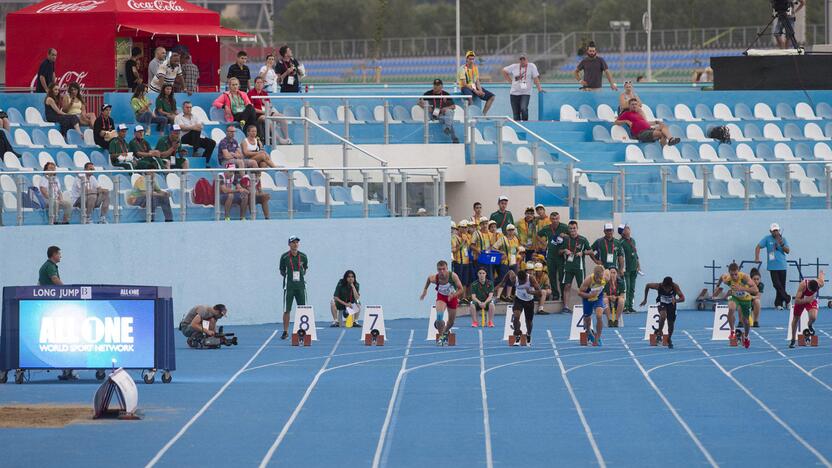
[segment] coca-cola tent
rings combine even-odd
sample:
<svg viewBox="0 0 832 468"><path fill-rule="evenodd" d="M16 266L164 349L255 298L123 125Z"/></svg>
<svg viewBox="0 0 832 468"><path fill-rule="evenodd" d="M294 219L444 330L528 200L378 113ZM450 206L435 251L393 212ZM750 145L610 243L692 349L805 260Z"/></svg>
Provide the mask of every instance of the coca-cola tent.
<svg viewBox="0 0 832 468"><path fill-rule="evenodd" d="M124 63L129 57L131 47L138 46L144 49L143 69L152 57L152 50L159 45L170 49L176 46L186 47L200 71L199 86L213 88L219 85L220 51L219 38L224 37L248 37L252 35L221 27L219 13L178 0L48 0L7 15L7 37L6 84L11 87L29 87L33 85L40 63L44 60L49 48L57 49L56 76L64 83L78 81L88 88L101 88L108 89L124 87Z"/></svg>

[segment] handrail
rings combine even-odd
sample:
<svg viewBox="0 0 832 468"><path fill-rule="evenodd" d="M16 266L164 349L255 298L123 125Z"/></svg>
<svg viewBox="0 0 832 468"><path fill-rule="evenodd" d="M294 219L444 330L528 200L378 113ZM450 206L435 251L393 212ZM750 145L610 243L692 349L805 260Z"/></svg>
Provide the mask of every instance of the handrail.
<svg viewBox="0 0 832 468"><path fill-rule="evenodd" d="M304 94L290 95L285 93L279 95L257 96L251 96L252 99L279 99L312 100L358 99L426 99L424 98L435 99L427 95L331 95L325 96ZM450 94L444 98L451 99L473 99L473 96L462 94Z"/></svg>
<svg viewBox="0 0 832 468"><path fill-rule="evenodd" d="M679 166L704 166L727 165L773 165L796 164L813 164L832 165L832 161L820 160L801 160L761 161L701 161L679 162L644 162L638 163L634 162L614 163L613 165L617 167L646 167Z"/></svg>
<svg viewBox="0 0 832 468"><path fill-rule="evenodd" d="M512 123L537 139L576 162L580 162L580 160L567 151L545 139L524 125L507 116L477 116L475 117L471 117L472 120L505 120Z"/></svg>
<svg viewBox="0 0 832 468"><path fill-rule="evenodd" d="M358 146L326 128L308 117L298 117L270 115L266 116L266 120L281 120L300 121L304 121L316 127L345 144L372 158L381 163L383 167L387 167L388 161Z"/></svg>
<svg viewBox="0 0 832 468"><path fill-rule="evenodd" d="M120 168L116 169L97 169L90 171L81 169L75 170L37 171L18 171L0 170L0 175L53 175L58 176L82 174L120 174L128 176L134 173L152 173L163 174L172 173L225 172L229 171L240 172L278 172L301 171L339 171L343 170L358 171L395 171L399 172L424 171L446 171L449 166L407 166L385 167L353 166L355 167L329 166L327 167L289 167L267 168L200 168L178 169L145 169L129 171Z"/></svg>

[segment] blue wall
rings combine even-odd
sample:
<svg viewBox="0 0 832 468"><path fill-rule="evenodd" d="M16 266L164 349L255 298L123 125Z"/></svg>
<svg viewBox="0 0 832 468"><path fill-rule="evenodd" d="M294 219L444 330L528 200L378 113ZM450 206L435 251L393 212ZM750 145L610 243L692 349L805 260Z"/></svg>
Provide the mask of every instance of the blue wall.
<svg viewBox="0 0 832 468"><path fill-rule="evenodd" d="M731 261L754 260L754 247L767 233L771 223L776 222L781 226L783 234L791 246L790 261L802 258L803 262L814 261L819 257L822 263L832 263L832 250L827 243L821 241L820 233L832 232L832 213L828 211L799 211L711 212L705 213L628 213L623 216L624 221L632 225L633 237L637 240L642 270L647 274L638 278L636 293L639 304L642 299L644 284L648 282L659 282L665 276L670 275L681 287L687 298L686 308L693 307L696 296L705 287L704 282L711 280L710 271L702 267L716 260L717 265L728 265ZM763 301L763 307L773 307L774 292L769 275L765 267L766 254L764 249L760 254L763 262L762 279L766 286ZM788 273L789 280L798 279L797 271L791 267ZM797 286L791 282L786 289L793 295ZM822 290L822 295L832 295L832 290L828 286ZM655 302L655 295L651 294L649 302ZM815 271L803 273L814 276Z"/></svg>
<svg viewBox="0 0 832 468"><path fill-rule="evenodd" d="M291 234L301 237L301 250L309 256L308 297L315 309L317 322L325 327L330 319L329 303L336 284L346 269L356 270L364 304L384 306L386 318L426 317L431 303L417 300L426 276L434 270L438 259L450 260L449 218L432 217L386 219L353 219L235 222L199 222L158 224L0 227L0 243L3 247L3 267L0 271L0 286L35 285L39 266L44 262L47 246L54 244L60 246L63 254L60 270L62 279L68 283L157 285L173 287L175 322L196 303L227 303L230 311L228 323L241 324L276 322L281 318L282 284L278 271L279 256L287 250L287 239Z"/></svg>

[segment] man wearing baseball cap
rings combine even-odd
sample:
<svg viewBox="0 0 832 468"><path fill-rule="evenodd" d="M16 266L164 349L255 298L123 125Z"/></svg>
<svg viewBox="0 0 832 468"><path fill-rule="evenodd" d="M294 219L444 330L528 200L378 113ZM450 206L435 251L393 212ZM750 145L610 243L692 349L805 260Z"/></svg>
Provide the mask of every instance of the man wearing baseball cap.
<svg viewBox="0 0 832 468"><path fill-rule="evenodd" d="M189 169L189 164L186 158L187 154L187 150L181 147L181 142L180 137L181 133L181 129L179 125L174 124L169 135L161 137L158 141L155 149L160 152L160 156L169 169Z"/></svg>
<svg viewBox="0 0 832 468"><path fill-rule="evenodd" d="M595 263L604 266L605 270L614 267L623 268L624 264L624 256L618 240L614 238L613 231L613 223L606 223L604 226L604 236L596 240L593 244L592 248L595 253Z"/></svg>
<svg viewBox="0 0 832 468"><path fill-rule="evenodd" d="M776 292L775 306L778 311L788 307L792 297L786 292L787 276L787 256L790 252L790 248L788 243L781 233L780 226L776 223L770 224L770 233L759 241L755 249L755 261L760 263L760 251L765 246L767 253L767 270L769 271L773 286Z"/></svg>
<svg viewBox="0 0 832 468"><path fill-rule="evenodd" d="M95 120L93 124L93 137L96 144L103 149L107 150L109 147L109 142L116 137L116 131L114 122L110 115L112 106L109 104L102 104L99 115Z"/></svg>
<svg viewBox="0 0 832 468"><path fill-rule="evenodd" d="M460 143L454 131L454 115L455 105L453 100L443 96L450 96L448 92L443 90L443 84L442 80L437 78L433 82L433 88L424 93L424 96L432 96L429 98L423 98L419 100L419 104L429 115L429 119L441 122L444 128L443 130L446 135L450 136L453 143Z"/></svg>
<svg viewBox="0 0 832 468"><path fill-rule="evenodd" d="M109 143L109 147L110 161L113 166L132 171L134 169L133 162L134 160L127 141L126 138L128 127L123 123L118 125L116 138L113 138Z"/></svg>
<svg viewBox="0 0 832 468"><path fill-rule="evenodd" d="M540 83L539 74L538 70L535 64L529 62L526 53L521 53L519 57L519 62L509 65L502 69L503 78L511 85L510 92L510 101L514 119L518 121L525 121L529 120L528 107L531 95L532 81L540 94L544 92Z"/></svg>
<svg viewBox="0 0 832 468"><path fill-rule="evenodd" d="M489 91L484 89L480 82L478 67L475 62L477 58L473 51L466 52L466 63L460 67L457 73L457 79L460 89L463 94L477 98L485 102L482 112L486 116L494 100L495 95Z"/></svg>
<svg viewBox="0 0 832 468"><path fill-rule="evenodd" d="M283 332L280 339L286 339L288 335L290 315L293 301L299 305L306 305L305 273L308 269L308 260L307 255L299 251L299 246L300 238L293 235L288 238L289 250L282 255L279 262L279 269L280 273L283 278L283 282L285 305L283 316Z"/></svg>
<svg viewBox="0 0 832 468"><path fill-rule="evenodd" d="M144 138L144 128L141 124L134 127L134 138L130 142L128 147L133 156L138 160L135 166L138 170L147 169L162 169L166 167L160 156L159 151L150 149L149 143Z"/></svg>
<svg viewBox="0 0 832 468"><path fill-rule="evenodd" d="M508 200L508 196L502 195L498 197L498 210L492 213L489 220L495 221L497 228L501 232L505 232L506 228L509 224L514 224L513 214L507 210Z"/></svg>

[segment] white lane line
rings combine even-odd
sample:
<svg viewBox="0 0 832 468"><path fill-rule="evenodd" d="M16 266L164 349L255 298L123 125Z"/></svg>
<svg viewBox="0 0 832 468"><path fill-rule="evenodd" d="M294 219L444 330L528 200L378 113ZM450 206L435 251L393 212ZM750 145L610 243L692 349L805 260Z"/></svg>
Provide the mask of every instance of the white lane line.
<svg viewBox="0 0 832 468"><path fill-rule="evenodd" d="M685 363L693 362L697 361L708 360L708 357L697 357L699 358L694 358L670 362L663 364L647 369L647 374L651 373L656 370L667 367ZM768 351L757 351L753 352L743 353L743 355L762 354L768 354ZM716 357L736 356L736 353L732 352L722 355L714 356ZM769 361L761 361L757 363L767 362Z"/></svg>
<svg viewBox="0 0 832 468"><path fill-rule="evenodd" d="M767 344L778 354L787 360L791 364L802 372L807 376L822 386L829 391L832 391L832 387L815 376L798 364L791 358L787 356L781 351L772 344L764 337L760 334L753 330L751 331L763 341Z"/></svg>
<svg viewBox="0 0 832 468"><path fill-rule="evenodd" d="M167 442L146 465L146 468L152 468L161 458L184 434L196 421L224 392L246 369L266 347L274 337L279 330L276 329L263 343L247 362L233 375L229 379L202 407L179 431L176 435Z"/></svg>
<svg viewBox="0 0 832 468"><path fill-rule="evenodd" d="M485 371L485 360L483 344L483 337L482 330L478 330L479 338L480 372L480 379L483 419L485 440L486 462L486 468L493 468L493 464L491 440L490 422L488 402L486 387Z"/></svg>
<svg viewBox="0 0 832 468"><path fill-rule="evenodd" d="M730 370L729 373L733 374L734 372L744 368L751 367L762 364L773 362L782 361L789 358L778 357L780 358L775 358L759 361L754 362L738 366ZM824 353L815 353L813 354L807 354L802 357L821 356L826 354ZM717 357L724 357L725 355L721 356L714 356Z"/></svg>
<svg viewBox="0 0 832 468"><path fill-rule="evenodd" d="M303 396L290 416L284 425L281 431L269 449L259 465L260 468L267 466L280 444L285 438L286 435L311 394L324 371L331 360L344 336L346 330L342 330L327 358L307 388Z"/></svg>
<svg viewBox="0 0 832 468"><path fill-rule="evenodd" d="M814 374L814 372L820 369L821 369L832 366L832 363L828 364L827 364L819 366L814 368L808 373L813 374Z"/></svg>
<svg viewBox="0 0 832 468"><path fill-rule="evenodd" d="M600 451L590 427L583 412L583 410L575 394L568 377L553 337L551 331L547 330L548 337L557 363L560 369L560 374L569 393L590 444L600 467L605 468L606 463Z"/></svg>
<svg viewBox="0 0 832 468"><path fill-rule="evenodd" d="M390 399L388 405L385 419L382 426L372 464L372 468L378 468L381 460L381 457L390 424L393 416L395 404L398 398L399 390L401 383L406 371L407 362L415 331L411 329L406 350L403 358L401 367L394 384Z"/></svg>
<svg viewBox="0 0 832 468"><path fill-rule="evenodd" d="M832 467L832 464L817 450L805 440L784 421L778 416L737 379L731 374L717 361L686 331L683 331L703 353L710 358L710 361L725 375L731 380L753 400L773 419L779 424L796 440L814 455L822 463L828 467Z"/></svg>
<svg viewBox="0 0 832 468"><path fill-rule="evenodd" d="M614 330L629 354L636 365L641 372L643 376L673 415L676 420L680 424L702 453L712 467L718 467L718 465L708 450L704 446L688 425L674 407L655 383L636 357L625 340L617 330Z"/></svg>

